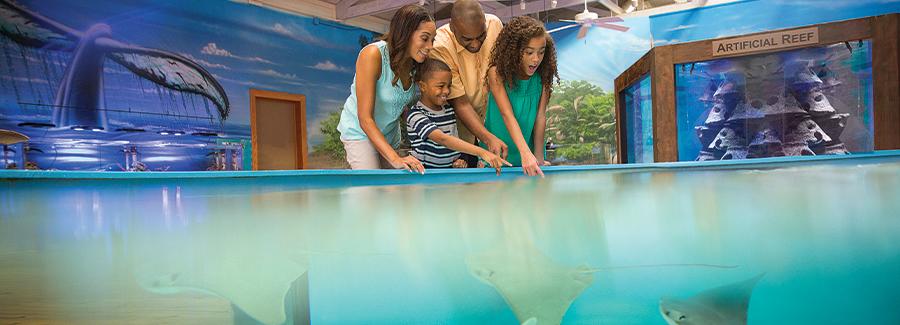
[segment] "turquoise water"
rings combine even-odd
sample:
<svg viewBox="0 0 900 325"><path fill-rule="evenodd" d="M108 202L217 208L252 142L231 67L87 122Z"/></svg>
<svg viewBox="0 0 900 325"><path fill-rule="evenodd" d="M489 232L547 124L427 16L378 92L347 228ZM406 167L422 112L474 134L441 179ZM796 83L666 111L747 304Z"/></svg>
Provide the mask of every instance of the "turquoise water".
<svg viewBox="0 0 900 325"><path fill-rule="evenodd" d="M702 319L705 307L733 315L741 313L727 303L749 297L749 324L900 324L900 213L900 151L840 159L754 160L757 164L677 164L643 165L639 168L551 169L545 179L515 177L511 170L499 179L482 172L435 172L423 177L390 172L298 177L66 180L0 180L0 307L1 321L99 324L104 323L280 323L308 311L312 324L517 324L534 317L538 324L665 324L659 306L661 297L688 298L706 290L702 306L679 309L693 319ZM761 275L754 286L713 288L742 282ZM409 184L383 185L385 175Z"/></svg>

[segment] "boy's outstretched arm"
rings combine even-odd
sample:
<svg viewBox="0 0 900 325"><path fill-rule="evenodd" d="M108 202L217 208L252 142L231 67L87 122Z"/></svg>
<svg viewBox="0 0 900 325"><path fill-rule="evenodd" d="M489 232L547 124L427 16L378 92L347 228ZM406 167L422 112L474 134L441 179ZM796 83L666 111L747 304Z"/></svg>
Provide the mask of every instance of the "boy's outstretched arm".
<svg viewBox="0 0 900 325"><path fill-rule="evenodd" d="M449 100L452 107L453 107L459 121L477 138L487 145L490 151L505 158L508 153L508 147L504 142L491 133L485 128L484 123L478 116L473 107L466 96L462 96L455 98Z"/></svg>
<svg viewBox="0 0 900 325"><path fill-rule="evenodd" d="M510 163L499 156L482 148L466 142L460 139L445 133L439 129L437 129L429 133L428 138L435 142L453 150L477 156L486 161L491 167L496 169L497 175L500 175L500 170L503 165L512 166Z"/></svg>

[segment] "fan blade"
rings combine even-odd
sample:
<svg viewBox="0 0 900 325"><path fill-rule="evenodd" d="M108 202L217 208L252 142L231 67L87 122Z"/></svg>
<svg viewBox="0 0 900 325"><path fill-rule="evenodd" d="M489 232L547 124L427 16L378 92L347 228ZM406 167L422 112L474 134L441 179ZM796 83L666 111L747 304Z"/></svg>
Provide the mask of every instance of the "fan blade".
<svg viewBox="0 0 900 325"><path fill-rule="evenodd" d="M575 20L571 20L561 19L558 21L565 22L579 23L579 22Z"/></svg>
<svg viewBox="0 0 900 325"><path fill-rule="evenodd" d="M577 38L578 39L583 39L586 35L588 31L590 25L589 24L586 24L582 25L578 33Z"/></svg>
<svg viewBox="0 0 900 325"><path fill-rule="evenodd" d="M610 24L602 23L595 23L594 26L618 31L623 32L627 32L630 28L628 27Z"/></svg>
<svg viewBox="0 0 900 325"><path fill-rule="evenodd" d="M573 25L569 25L561 27L556 28L548 31L548 33L552 33L567 29L569 29L573 27L577 27L581 25L577 24L571 24Z"/></svg>
<svg viewBox="0 0 900 325"><path fill-rule="evenodd" d="M592 22L599 23L608 23L617 22L621 22L625 21L621 18L612 16L614 17L605 17L593 19L591 19Z"/></svg>

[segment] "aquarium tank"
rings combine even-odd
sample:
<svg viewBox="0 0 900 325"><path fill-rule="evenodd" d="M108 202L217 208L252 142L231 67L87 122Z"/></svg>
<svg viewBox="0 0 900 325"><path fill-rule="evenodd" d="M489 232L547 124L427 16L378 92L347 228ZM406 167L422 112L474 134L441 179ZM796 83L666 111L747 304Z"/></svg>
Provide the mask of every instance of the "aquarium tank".
<svg viewBox="0 0 900 325"><path fill-rule="evenodd" d="M652 110L651 87L651 79L649 74L644 76L621 92L620 97L624 106L625 134L625 163L650 163L654 161L653 142Z"/></svg>
<svg viewBox="0 0 900 325"><path fill-rule="evenodd" d="M675 65L679 161L694 161L741 159L766 157L857 153L874 151L872 92L872 46L869 40L856 42L844 42L831 45L681 64Z"/></svg>

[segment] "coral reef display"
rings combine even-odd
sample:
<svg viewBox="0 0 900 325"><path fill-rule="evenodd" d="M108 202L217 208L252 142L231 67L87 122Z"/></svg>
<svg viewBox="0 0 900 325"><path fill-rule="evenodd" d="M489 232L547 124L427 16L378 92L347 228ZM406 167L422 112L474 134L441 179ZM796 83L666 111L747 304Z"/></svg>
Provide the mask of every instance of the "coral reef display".
<svg viewBox="0 0 900 325"><path fill-rule="evenodd" d="M750 56L733 59L723 59L701 63L705 69L704 74L710 77L703 92L696 100L702 107L708 107L705 119L701 118L693 128L701 147L694 159L699 161L740 159L785 156L794 156L851 153L841 137L851 115L836 108L831 99L848 93L843 87L847 86L832 66L841 64L850 60L836 60L830 56L823 57L828 50L814 52L801 50L793 52ZM849 54L854 50L848 47L841 49ZM866 91L856 91L858 95ZM866 106L864 113L870 112Z"/></svg>

